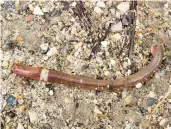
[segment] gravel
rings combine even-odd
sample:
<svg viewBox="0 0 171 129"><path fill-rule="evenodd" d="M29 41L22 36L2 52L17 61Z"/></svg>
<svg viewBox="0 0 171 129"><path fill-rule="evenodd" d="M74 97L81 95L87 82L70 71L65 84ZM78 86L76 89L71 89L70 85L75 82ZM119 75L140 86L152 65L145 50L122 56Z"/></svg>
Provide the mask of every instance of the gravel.
<svg viewBox="0 0 171 129"><path fill-rule="evenodd" d="M96 129L103 128L111 129L115 128L119 129L128 128L148 128L150 118L152 128L162 128L167 124L159 124L162 119L170 118L170 96L168 96L159 108L154 112L150 112L153 107L161 100L168 89L171 76L170 71L171 49L170 45L171 35L171 15L169 15L171 7L169 1L157 2L149 2L138 1L137 11L136 30L134 47L131 58L128 58L129 38L128 32L130 23L128 14L130 2L115 1L111 0L107 1L82 1L82 5L79 1L72 2L68 1L42 1L38 2L32 1L21 1L17 4L13 1L6 1L2 3L1 8L2 15L0 19L2 23L2 34L0 35L2 40L1 51L1 76L2 102L2 108L1 112L2 120L1 125L7 128L50 129L75 129L84 128L88 129L92 128ZM102 92L72 87L68 87L67 85L44 82L19 77L10 71L14 63L51 69L67 73L101 79L109 79L113 80L119 78L135 73L140 69L148 64L152 58L150 51L151 45L157 42L161 35L165 41L165 47L164 60L157 73L145 82L141 82L136 88L112 92ZM22 36L24 40L21 42L16 42L17 37ZM91 51L95 44L97 44L97 50ZM168 125L164 128L169 128L171 124L169 120ZM90 55L93 51L94 56L90 59ZM107 31L109 24L111 24L111 28ZM12 99L8 98L13 95ZM106 31L108 35L105 37ZM75 8L78 11L74 12Z"/></svg>

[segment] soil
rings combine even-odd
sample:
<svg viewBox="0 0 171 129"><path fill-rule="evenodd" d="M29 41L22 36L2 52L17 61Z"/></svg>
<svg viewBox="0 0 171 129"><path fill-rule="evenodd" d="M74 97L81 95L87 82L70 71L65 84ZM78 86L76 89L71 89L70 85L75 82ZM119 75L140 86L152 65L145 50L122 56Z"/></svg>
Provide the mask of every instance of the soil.
<svg viewBox="0 0 171 129"><path fill-rule="evenodd" d="M171 129L171 96L168 96L155 112L150 112L163 97L171 85L171 4L169 1L157 2L138 2L136 14L136 24L135 43L131 58L128 58L129 35L125 34L125 30L130 30L129 26L123 27L119 30L114 32L110 29L108 34L107 29L111 23L112 26L121 21L122 17L127 14L129 10L125 13L121 14L121 19L117 16L120 12L117 6L123 2L110 0L104 2L106 7L101 7L102 13L98 14L94 9L97 5L97 2L88 1L84 2L76 1L76 7L72 1L56 1L52 2L48 1L22 1L18 4L12 1L6 1L1 3L1 15L0 17L1 23L1 96L1 128L10 129L90 129L163 129ZM162 65L154 75L150 79L143 83L141 88L124 89L123 91L109 92L102 92L67 86L62 84L47 83L16 76L11 70L12 65L16 63L37 67L41 67L78 75L102 79L113 79L123 77L129 75L129 71L133 74L149 63L152 57L150 50L151 45L158 41L160 37L164 38L165 44L165 50ZM32 9L38 5L44 14L34 14ZM9 96L14 96L17 102L10 105L8 100ZM47 50L42 50L40 46L43 44L48 44ZM52 47L57 49L56 53L48 54ZM93 46L99 43L96 52L92 52ZM110 9L114 9L116 13L112 14ZM107 36L103 38L106 32ZM31 20L27 19L32 16ZM122 48L121 55L119 53ZM82 7L77 6L82 4Z"/></svg>

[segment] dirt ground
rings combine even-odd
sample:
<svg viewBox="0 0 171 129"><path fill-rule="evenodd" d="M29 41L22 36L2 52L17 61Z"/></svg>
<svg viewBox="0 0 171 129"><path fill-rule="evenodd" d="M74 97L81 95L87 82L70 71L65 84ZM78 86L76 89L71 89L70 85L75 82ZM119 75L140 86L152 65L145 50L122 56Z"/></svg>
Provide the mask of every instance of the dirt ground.
<svg viewBox="0 0 171 129"><path fill-rule="evenodd" d="M106 1L91 0L86 2L74 1L16 1L1 1L1 14L0 18L1 24L1 92L1 128L8 129L148 129L171 129L171 95L167 97L155 111L151 112L162 99L169 90L171 86L171 1L153 2L145 2L139 1L137 7L136 15L135 44L130 58L128 58L129 35L125 32L131 28L127 25L128 19L124 23L123 18L130 10L126 8L131 2L125 2L123 6L121 1L114 1L110 0ZM134 73L146 65L151 61L152 57L150 50L151 45L158 42L160 36L165 39L163 63L154 75L139 87L112 92L102 92L74 87L70 87L62 84L48 83L17 76L11 72L12 65L16 63L37 67L41 67L78 75L101 79L114 79L126 76ZM91 52L95 43L100 43L95 53ZM104 39L102 38L105 34L107 29L111 23L111 28ZM93 57L89 57L93 53ZM124 7L119 8L119 5Z"/></svg>

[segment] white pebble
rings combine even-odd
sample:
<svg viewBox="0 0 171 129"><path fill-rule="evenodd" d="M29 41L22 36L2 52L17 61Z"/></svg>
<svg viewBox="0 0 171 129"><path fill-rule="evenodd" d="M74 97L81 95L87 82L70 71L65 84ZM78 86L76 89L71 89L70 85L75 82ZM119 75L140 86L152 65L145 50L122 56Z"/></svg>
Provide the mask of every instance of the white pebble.
<svg viewBox="0 0 171 129"><path fill-rule="evenodd" d="M17 129L24 129L23 125L20 123L18 123Z"/></svg>
<svg viewBox="0 0 171 129"><path fill-rule="evenodd" d="M47 53L47 56L52 56L57 54L58 52L56 47L51 48Z"/></svg>
<svg viewBox="0 0 171 129"><path fill-rule="evenodd" d="M100 7L95 6L97 7L94 8L94 12L99 13L97 14L101 14L103 12Z"/></svg>
<svg viewBox="0 0 171 129"><path fill-rule="evenodd" d="M33 14L38 15L44 15L43 11L41 10L39 6L36 6L34 9Z"/></svg>
<svg viewBox="0 0 171 129"><path fill-rule="evenodd" d="M128 57L128 65L131 65L131 61Z"/></svg>
<svg viewBox="0 0 171 129"><path fill-rule="evenodd" d="M163 118L160 122L160 124L159 122L160 126L163 126L165 123L169 121L167 118Z"/></svg>
<svg viewBox="0 0 171 129"><path fill-rule="evenodd" d="M49 57L48 56L44 56L43 59L45 61L47 61Z"/></svg>
<svg viewBox="0 0 171 129"><path fill-rule="evenodd" d="M95 106L94 113L98 114L102 114L102 113L97 106Z"/></svg>
<svg viewBox="0 0 171 129"><path fill-rule="evenodd" d="M113 59L110 59L111 66L112 64L114 66L116 63L117 62Z"/></svg>
<svg viewBox="0 0 171 129"><path fill-rule="evenodd" d="M125 103L126 105L130 105L132 102L132 96L130 95L125 98Z"/></svg>
<svg viewBox="0 0 171 129"><path fill-rule="evenodd" d="M53 90L50 90L49 92L49 96L50 94L52 97L53 93Z"/></svg>
<svg viewBox="0 0 171 129"><path fill-rule="evenodd" d="M38 119L37 113L35 111L31 110L28 111L30 122L32 123L37 121Z"/></svg>
<svg viewBox="0 0 171 129"><path fill-rule="evenodd" d="M120 19L121 15L121 12L119 11L117 11L115 17L116 15L116 18Z"/></svg>
<svg viewBox="0 0 171 129"><path fill-rule="evenodd" d="M49 9L45 7L41 9L43 10L41 11L45 12L49 12Z"/></svg>
<svg viewBox="0 0 171 129"><path fill-rule="evenodd" d="M170 7L169 6L167 2L164 6L166 8Z"/></svg>
<svg viewBox="0 0 171 129"><path fill-rule="evenodd" d="M105 8L105 3L102 1L98 1L97 4L98 7Z"/></svg>
<svg viewBox="0 0 171 129"><path fill-rule="evenodd" d="M151 98L155 98L156 95L155 94L153 91L150 91L149 96Z"/></svg>
<svg viewBox="0 0 171 129"><path fill-rule="evenodd" d="M117 7L117 9L124 13L128 11L129 9L129 2L124 2L120 3Z"/></svg>
<svg viewBox="0 0 171 129"><path fill-rule="evenodd" d="M142 87L142 83L137 83L136 86L137 90L138 89Z"/></svg>
<svg viewBox="0 0 171 129"><path fill-rule="evenodd" d="M127 75L131 75L132 71L129 69L128 68Z"/></svg>
<svg viewBox="0 0 171 129"><path fill-rule="evenodd" d="M74 57L72 55L68 55L66 59L71 63L75 62L74 61Z"/></svg>
<svg viewBox="0 0 171 129"><path fill-rule="evenodd" d="M122 94L122 99L124 99L127 95L127 89L123 89Z"/></svg>
<svg viewBox="0 0 171 129"><path fill-rule="evenodd" d="M41 44L40 47L42 50L47 51L47 50L49 46L49 44L47 43L43 44Z"/></svg>
<svg viewBox="0 0 171 129"><path fill-rule="evenodd" d="M114 8L112 9L110 9L112 15L115 15L116 11Z"/></svg>
<svg viewBox="0 0 171 129"><path fill-rule="evenodd" d="M5 0L1 0L0 3L0 4L4 4Z"/></svg>
<svg viewBox="0 0 171 129"><path fill-rule="evenodd" d="M113 36L113 37L115 41L119 41L121 38L121 34L117 33Z"/></svg>
<svg viewBox="0 0 171 129"><path fill-rule="evenodd" d="M75 7L77 4L75 0L71 5L71 6Z"/></svg>
<svg viewBox="0 0 171 129"><path fill-rule="evenodd" d="M111 75L109 71L105 71L104 74L106 76L107 76Z"/></svg>
<svg viewBox="0 0 171 129"><path fill-rule="evenodd" d="M127 68L128 64L127 62L123 62L123 68Z"/></svg>
<svg viewBox="0 0 171 129"><path fill-rule="evenodd" d="M107 48L107 43L108 45L107 41L102 41L101 43L104 48Z"/></svg>
<svg viewBox="0 0 171 129"><path fill-rule="evenodd" d="M67 96L64 100L66 104L69 104L70 102L70 100Z"/></svg>
<svg viewBox="0 0 171 129"><path fill-rule="evenodd" d="M18 99L19 106L20 104L21 106L24 102L24 99L20 98L22 99Z"/></svg>
<svg viewBox="0 0 171 129"><path fill-rule="evenodd" d="M112 32L115 32L122 31L122 24L123 23L119 22L118 23L112 26L111 28Z"/></svg>
<svg viewBox="0 0 171 129"><path fill-rule="evenodd" d="M30 11L34 11L34 9L33 4L29 4L28 7Z"/></svg>

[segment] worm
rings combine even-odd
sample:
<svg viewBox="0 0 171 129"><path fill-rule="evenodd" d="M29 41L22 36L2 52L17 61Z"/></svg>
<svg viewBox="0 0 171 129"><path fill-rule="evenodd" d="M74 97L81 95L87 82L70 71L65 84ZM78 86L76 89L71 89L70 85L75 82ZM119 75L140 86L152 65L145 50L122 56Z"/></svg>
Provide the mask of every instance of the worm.
<svg viewBox="0 0 171 129"><path fill-rule="evenodd" d="M77 75L68 74L63 72L51 70L29 66L25 66L18 64L14 64L12 68L12 70L16 75L25 77L37 80L48 82L52 82L56 83L65 84L69 86L73 86L82 87L88 89L102 91L112 91L125 88L130 88L136 85L136 84L147 80L147 78L151 77L162 63L163 53L163 48L162 43L157 43L153 49L153 58L151 62L145 67L141 69L136 73L125 77L114 80L100 80L89 77L85 77Z"/></svg>

